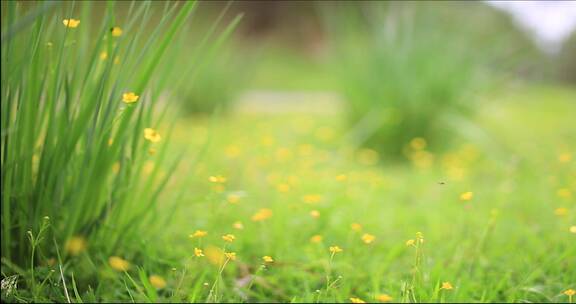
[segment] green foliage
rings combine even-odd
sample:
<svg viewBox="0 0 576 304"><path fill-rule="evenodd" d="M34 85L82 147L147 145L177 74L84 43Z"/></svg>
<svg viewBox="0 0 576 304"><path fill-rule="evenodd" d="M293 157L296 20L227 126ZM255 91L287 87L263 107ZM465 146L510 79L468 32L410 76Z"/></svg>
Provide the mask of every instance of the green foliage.
<svg viewBox="0 0 576 304"><path fill-rule="evenodd" d="M19 2L2 2L2 132L1 136L2 172L2 260L23 267L31 267L54 256L59 246L65 260L74 252L67 243L74 239L83 240L105 256L124 252L128 247L141 246L133 240L143 239L141 232L144 227L160 224L168 217L155 214L159 207L158 196L170 178L170 172L178 161L177 157L164 153L169 126L161 122L169 104L157 102L161 99L160 93L169 88L164 79L180 72L176 69L170 70L163 67L165 54L173 51L173 40L197 5L194 1L183 3L164 3L161 10L150 2L122 3L124 10L118 13L114 2L102 3L84 2L80 4L48 2L23 5ZM49 218L50 227L43 242L36 242L31 246L25 241L30 234L36 234L44 226L44 217ZM145 128L159 129L162 139L159 143L144 139ZM123 103L123 93L133 92L140 97L135 103ZM92 19L94 6L106 9L103 18ZM71 20L66 27L63 19L81 20L75 28Z"/></svg>
<svg viewBox="0 0 576 304"><path fill-rule="evenodd" d="M475 107L475 95L483 87L482 82L487 72L498 66L500 72L510 69L516 59L505 61L510 67L503 67L498 61L515 52L514 48L526 44L522 39L512 40L520 34L510 32L500 19L508 20L482 4L463 5L456 3L405 3L387 2L337 7L325 14L326 25L331 32L331 39L334 49L333 64L348 106L348 119L353 130L357 144L374 148L390 158L401 158L406 146L413 138L420 137L426 140L433 151L444 149L453 137L459 123L473 114Z"/></svg>

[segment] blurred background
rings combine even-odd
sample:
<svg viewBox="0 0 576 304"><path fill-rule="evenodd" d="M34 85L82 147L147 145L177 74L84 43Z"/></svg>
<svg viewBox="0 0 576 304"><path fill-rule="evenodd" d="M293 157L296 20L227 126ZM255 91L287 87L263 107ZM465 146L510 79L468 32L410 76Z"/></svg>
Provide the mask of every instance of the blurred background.
<svg viewBox="0 0 576 304"><path fill-rule="evenodd" d="M493 1L475 2L438 2L288 1L240 1L236 2L202 2L199 24L211 22L226 10L224 19L243 12L243 20L226 42L198 73L204 75L185 84L177 92L185 113L191 115L211 113L217 109L251 112L318 111L339 111L349 130L348 136L353 145L372 148L393 160L406 158L406 145L415 137L425 138L432 151L446 149L456 137L475 131L474 118L481 107L494 103L492 96L501 96L511 92L541 91L555 86L560 92L575 86L576 70L575 33L576 3L556 1L506 2ZM544 105L551 100L536 98Z"/></svg>

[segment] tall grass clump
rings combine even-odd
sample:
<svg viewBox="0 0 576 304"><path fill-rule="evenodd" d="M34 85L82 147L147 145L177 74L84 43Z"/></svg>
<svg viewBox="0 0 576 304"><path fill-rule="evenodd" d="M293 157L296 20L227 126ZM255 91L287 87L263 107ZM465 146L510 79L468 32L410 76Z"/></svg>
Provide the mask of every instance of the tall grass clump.
<svg viewBox="0 0 576 304"><path fill-rule="evenodd" d="M239 14L231 17L235 13L228 14L233 3L229 1L226 5L218 4L203 3L198 7L197 18L193 18L177 40L177 48L173 55L170 55L171 68L181 68L180 63L185 62L191 63L182 74L172 74L173 77L169 80L173 85L172 95L177 96L183 115L209 114L217 110L226 110L240 91L245 82L250 60L246 60L248 54L240 49L238 43L233 36L235 30L243 15ZM185 48L186 52L178 51Z"/></svg>
<svg viewBox="0 0 576 304"><path fill-rule="evenodd" d="M323 10L331 42L334 70L347 103L347 117L352 129L353 139L357 144L372 148L392 159L401 159L411 151L410 142L417 137L416 147L437 150L445 147L456 132L458 126L475 112L474 98L489 67L499 65L494 55L503 43L502 35L492 29L483 31L483 27L501 27L473 21L495 14L492 10L486 10L481 14L460 4L445 3L439 4L386 2L336 5L332 10Z"/></svg>
<svg viewBox="0 0 576 304"><path fill-rule="evenodd" d="M174 68L168 68L167 54L186 50L175 50L175 39L195 9L197 3L193 1L156 3L152 2L50 2L26 3L9 1L2 2L1 91L2 252L3 274L5 265L12 265L9 272L52 263L54 259L66 261L75 256L98 253L101 260L113 255L136 255L139 246L167 219L168 212L160 216L156 211L173 207L174 202L158 202L159 195L179 159L164 152L169 137L169 126L163 121L172 105L162 92L170 89L170 80L187 68L187 61Z"/></svg>

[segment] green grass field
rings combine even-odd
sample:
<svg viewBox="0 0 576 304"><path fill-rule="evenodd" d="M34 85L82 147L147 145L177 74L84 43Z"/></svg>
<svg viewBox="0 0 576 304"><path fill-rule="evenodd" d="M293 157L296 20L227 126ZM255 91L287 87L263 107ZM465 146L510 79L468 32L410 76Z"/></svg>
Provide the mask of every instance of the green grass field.
<svg viewBox="0 0 576 304"><path fill-rule="evenodd" d="M257 301L300 302L394 301L403 302L471 301L478 302L568 302L564 291L575 287L576 269L574 198L576 180L575 145L572 120L576 113L572 103L576 95L574 91L555 88L521 88L490 101L477 119L481 135L464 141L444 155L428 154L421 141L413 141L414 157L411 165L390 164L371 150L353 150L346 144L344 128L332 114L245 114L194 121L181 121L176 126L168 155L188 151L154 212L171 218L160 226L143 230L144 251L123 252L121 257L131 265L124 272L88 244L80 246L78 254L66 263L66 271L78 281L74 286L68 277L68 293L71 301L133 301L250 302ZM66 301L66 297L57 266L40 266L36 271L46 277L40 294L26 299L26 292L16 292L13 299ZM148 281L153 274L162 278L157 290ZM221 237L227 234L235 235L234 242L226 242ZM205 236L193 236L197 230L208 232ZM173 209L172 200L179 200L179 209ZM343 251L331 253L331 246L337 246ZM195 248L203 250L203 256L195 256ZM225 257L224 252L236 254L234 259ZM263 256L270 256L273 262L264 262ZM541 112L542 104L552 111ZM146 166L152 168L153 158Z"/></svg>
<svg viewBox="0 0 576 304"><path fill-rule="evenodd" d="M173 82L183 82L204 58L211 58L240 20L240 14L209 33L192 55L180 30L189 26L187 17L197 15L197 3L123 3L122 14L116 14L114 3L100 4L104 18L91 23L89 4L45 4L34 6L3 2L2 41L2 302L284 302L305 303L354 302L576 302L576 88L557 84L503 83L474 95L474 110L456 120L445 149L433 150L426 138L412 137L406 144L375 138L380 143L396 144L401 158L362 146L362 124L352 125L345 115L348 103L317 96L318 90L339 95L339 82L328 67L336 63L307 58L283 49L263 48L261 60L254 64L252 78L241 79L247 89L277 92L298 91L303 100L269 100L230 102L228 111L208 106L212 114L184 116ZM453 111L454 106L438 107L445 100L428 98L427 87L412 83L410 74L402 74L406 91L419 91L411 106L398 101L397 106L406 112ZM364 110L374 109L378 101L359 98ZM430 87L448 91L456 88L439 82ZM218 79L207 83L218 89ZM222 80L230 75L217 71Z"/></svg>

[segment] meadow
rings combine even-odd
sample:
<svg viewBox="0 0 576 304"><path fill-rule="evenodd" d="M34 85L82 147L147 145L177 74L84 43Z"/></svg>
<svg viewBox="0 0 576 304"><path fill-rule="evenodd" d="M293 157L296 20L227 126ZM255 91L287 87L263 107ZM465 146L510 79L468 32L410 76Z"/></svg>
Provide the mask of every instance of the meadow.
<svg viewBox="0 0 576 304"><path fill-rule="evenodd" d="M428 48L419 39L405 45L411 52L381 56L377 45L367 44L374 50L360 66L358 53L337 48L338 64L294 58L278 48L260 50L265 59L242 64L244 52L233 53L232 35L243 20L225 5L214 22L195 29L193 17L202 13L196 2L162 3L53 4L49 2L29 7L2 2L2 302L284 302L303 303L344 302L576 302L576 87L560 82L533 82L482 70L498 80L498 84L466 79L481 88L473 94L460 77L477 68L469 65L445 72L440 83L433 75L454 53ZM251 101L241 96L239 83L247 90L303 90L301 100ZM202 32L192 52L187 47L189 31ZM340 91L321 100L305 90ZM381 71L391 72L398 77L379 87ZM374 95L407 102L377 104ZM90 8L102 9L103 18L91 21ZM420 71L415 79L402 71L405 62L408 69ZM429 66L416 63L425 61L425 55L439 60ZM242 63L223 64L234 53ZM226 72L226 68L249 69L254 72ZM181 79L199 79L195 88ZM461 106L462 95L475 101ZM252 80L238 79L252 73Z"/></svg>

